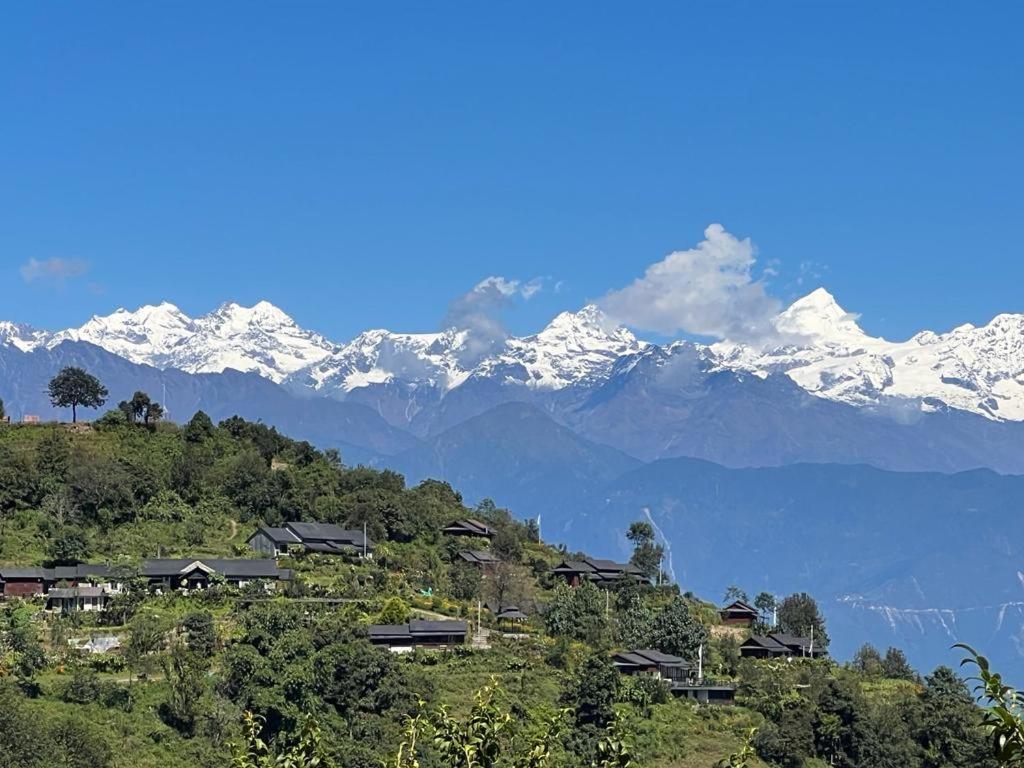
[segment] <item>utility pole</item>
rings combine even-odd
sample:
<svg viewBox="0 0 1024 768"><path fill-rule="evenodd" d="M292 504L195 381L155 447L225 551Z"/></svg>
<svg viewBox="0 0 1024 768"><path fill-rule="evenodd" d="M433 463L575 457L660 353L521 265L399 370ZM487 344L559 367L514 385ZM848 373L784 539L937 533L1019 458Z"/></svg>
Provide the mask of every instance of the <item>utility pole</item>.
<svg viewBox="0 0 1024 768"><path fill-rule="evenodd" d="M366 536L367 530L367 525L364 520L363 527L362 555L364 561L367 556L367 540Z"/></svg>
<svg viewBox="0 0 1024 768"><path fill-rule="evenodd" d="M814 627L812 624L810 635L810 655L813 659L814 643Z"/></svg>
<svg viewBox="0 0 1024 768"><path fill-rule="evenodd" d="M698 684L701 684L703 680L703 644L700 644L698 651L698 663L697 680Z"/></svg>

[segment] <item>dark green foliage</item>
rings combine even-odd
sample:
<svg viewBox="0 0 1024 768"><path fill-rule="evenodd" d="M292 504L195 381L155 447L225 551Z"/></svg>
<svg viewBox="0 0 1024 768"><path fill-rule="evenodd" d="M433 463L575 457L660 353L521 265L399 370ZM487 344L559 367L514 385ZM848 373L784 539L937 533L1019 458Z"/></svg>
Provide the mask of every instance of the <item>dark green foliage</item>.
<svg viewBox="0 0 1024 768"><path fill-rule="evenodd" d="M615 717L614 704L618 696L620 676L608 657L603 654L593 654L588 656L568 679L564 688L561 699L563 705L571 709L575 722L579 725L605 728L613 722Z"/></svg>
<svg viewBox="0 0 1024 768"><path fill-rule="evenodd" d="M201 443L214 437L214 426L212 421L208 415L202 411L197 411L183 429L183 437L187 443Z"/></svg>
<svg viewBox="0 0 1024 768"><path fill-rule="evenodd" d="M778 606L778 627L782 632L802 637L810 637L813 631L815 646L827 647L830 640L826 631L824 619L814 598L806 593L797 593L784 598Z"/></svg>
<svg viewBox="0 0 1024 768"><path fill-rule="evenodd" d="M146 426L153 426L163 417L163 407L157 402L153 401L146 392L136 391L130 400L118 403L118 410L122 413L129 424L140 422Z"/></svg>
<svg viewBox="0 0 1024 768"><path fill-rule="evenodd" d="M619 686L621 699L634 705L646 716L650 716L650 707L654 704L665 704L671 696L668 684L664 681L647 675L637 675L623 679Z"/></svg>
<svg viewBox="0 0 1024 768"><path fill-rule="evenodd" d="M510 563L516 563L520 562L522 558L523 548L522 542L516 531L510 527L499 529L492 542L492 548L495 554L503 560Z"/></svg>
<svg viewBox="0 0 1024 768"><path fill-rule="evenodd" d="M607 623L605 616L607 596L591 583L585 582L575 589L563 583L557 585L543 617L548 633L557 636L562 636L593 643L598 643L606 633Z"/></svg>
<svg viewBox="0 0 1024 768"><path fill-rule="evenodd" d="M699 646L708 644L708 629L696 619L691 612L689 604L686 599L676 595L656 616L650 631L650 646L667 653L679 656L692 661L697 657Z"/></svg>
<svg viewBox="0 0 1024 768"><path fill-rule="evenodd" d="M881 677L884 673L881 654L875 647L869 644L864 644L856 653L851 663L852 668L868 677Z"/></svg>
<svg viewBox="0 0 1024 768"><path fill-rule="evenodd" d="M618 631L620 644L629 648L645 648L650 646L657 613L641 587L637 585L627 585L618 591L616 598L618 621Z"/></svg>
<svg viewBox="0 0 1024 768"><path fill-rule="evenodd" d="M454 564L450 570L451 591L454 598L464 600L473 600L479 597L481 592L482 575L477 567L466 564Z"/></svg>
<svg viewBox="0 0 1024 768"><path fill-rule="evenodd" d="M659 574L664 553L664 548L656 543L655 531L651 523L644 521L638 521L631 524L627 533L627 537L634 545L634 550L630 562L637 566L647 577L653 579Z"/></svg>
<svg viewBox="0 0 1024 768"><path fill-rule="evenodd" d="M188 649L201 658L208 658L213 654L217 640L216 632L212 615L204 610L186 615L182 621L181 626L185 636Z"/></svg>
<svg viewBox="0 0 1024 768"><path fill-rule="evenodd" d="M74 670L71 678L64 687L61 695L64 701L79 704L86 704L98 701L102 694L102 688L100 680L96 672L80 666Z"/></svg>
<svg viewBox="0 0 1024 768"><path fill-rule="evenodd" d="M88 542L84 531L78 526L62 526L48 543L47 548L47 554L53 563L59 565L71 565L86 561L90 554Z"/></svg>
<svg viewBox="0 0 1024 768"><path fill-rule="evenodd" d="M895 647L891 647L887 649L884 659L881 660L882 671L887 678L911 681L917 680L918 676L912 667L903 651Z"/></svg>
<svg viewBox="0 0 1024 768"><path fill-rule="evenodd" d="M169 691L168 699L161 708L161 715L168 724L187 735L192 735L195 729L197 719L201 713L206 686L206 659L183 644L177 644L172 650L171 654L163 659L163 668Z"/></svg>
<svg viewBox="0 0 1024 768"><path fill-rule="evenodd" d="M79 367L67 367L62 370L49 382L48 391L51 402L55 407L72 407L72 422L77 421L77 407L98 408L104 404L108 395L108 390L94 377Z"/></svg>
<svg viewBox="0 0 1024 768"><path fill-rule="evenodd" d="M13 687L0 680L0 768L108 768L112 763L112 750L107 736L102 729L90 723L87 717L76 712L55 716L48 714L22 699Z"/></svg>
<svg viewBox="0 0 1024 768"><path fill-rule="evenodd" d="M975 765L981 767L994 765L982 725L982 719L963 680L948 667L939 667L932 674L925 677L921 701L920 737L923 750L922 765L926 768L943 768L947 766ZM982 667L982 689L986 704L994 704L997 699L988 696L1002 684L998 682L990 689L984 679L987 668ZM1001 716L996 703L996 716L986 715L985 721L1001 729L1010 721ZM1008 748L1004 754L1007 758L1015 753L1013 729L1005 742ZM1024 754L1024 738L1017 737L1016 757L1017 765ZM1024 734L1024 728L1017 722L1019 733Z"/></svg>

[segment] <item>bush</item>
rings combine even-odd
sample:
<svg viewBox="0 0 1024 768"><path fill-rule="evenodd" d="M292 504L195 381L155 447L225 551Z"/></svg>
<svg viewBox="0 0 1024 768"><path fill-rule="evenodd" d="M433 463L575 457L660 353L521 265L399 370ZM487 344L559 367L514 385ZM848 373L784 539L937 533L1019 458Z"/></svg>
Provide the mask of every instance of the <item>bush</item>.
<svg viewBox="0 0 1024 768"><path fill-rule="evenodd" d="M64 685L61 695L62 700L69 703L86 704L100 700L102 693L102 686L98 676L95 671L84 667L78 667L73 671L72 678Z"/></svg>
<svg viewBox="0 0 1024 768"><path fill-rule="evenodd" d="M649 707L653 704L666 704L670 698L670 691L667 681L644 675L637 675L625 679L620 690L620 700L630 703L649 714Z"/></svg>

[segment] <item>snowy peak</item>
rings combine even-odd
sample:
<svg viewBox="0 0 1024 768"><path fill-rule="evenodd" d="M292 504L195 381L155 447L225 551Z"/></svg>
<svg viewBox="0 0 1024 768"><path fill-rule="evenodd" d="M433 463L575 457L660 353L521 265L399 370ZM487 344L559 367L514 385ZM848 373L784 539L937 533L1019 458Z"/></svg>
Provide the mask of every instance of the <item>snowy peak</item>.
<svg viewBox="0 0 1024 768"><path fill-rule="evenodd" d="M623 326L615 326L603 312L594 304L590 304L575 312L561 312L540 332L533 337L542 343L563 343L581 349L616 347L623 345L632 345L637 343L635 336Z"/></svg>
<svg viewBox="0 0 1024 768"><path fill-rule="evenodd" d="M48 335L44 340L48 347L66 340L89 342L136 363L163 368L176 368L191 373L221 372L229 368L258 374L278 382L295 371L316 362L334 351L336 347L318 334L301 329L290 316L268 302L262 301L249 308L233 302L226 303L213 312L193 319L169 302L144 306L132 311L121 308L106 316L95 316L79 328L71 329Z"/></svg>
<svg viewBox="0 0 1024 768"><path fill-rule="evenodd" d="M12 346L24 352L28 352L45 342L47 335L44 331L37 331L30 326L6 321L0 321L0 345L7 345Z"/></svg>
<svg viewBox="0 0 1024 768"><path fill-rule="evenodd" d="M46 342L49 347L66 340L89 342L135 362L163 367L173 349L194 333L193 321L172 304L165 302L155 306L150 305L144 306L133 312L120 308L108 316L94 316L80 328L67 330L55 334Z"/></svg>
<svg viewBox="0 0 1024 768"><path fill-rule="evenodd" d="M596 305L588 305L576 312L562 312L537 335L509 339L502 354L481 364L473 375L490 375L497 369L522 372L521 383L537 389L559 389L578 384L590 384L607 377L615 363L621 357L634 354L647 346L624 327L614 325Z"/></svg>
<svg viewBox="0 0 1024 768"><path fill-rule="evenodd" d="M226 337L243 333L258 331L270 333L282 330L297 330L298 326L288 314L266 301L261 301L250 307L245 307L234 302L223 303L218 309L202 318L200 324L221 336Z"/></svg>
<svg viewBox="0 0 1024 768"><path fill-rule="evenodd" d="M137 363L195 373L221 372L229 368L258 374L301 391L345 399L356 389L373 398L371 387L383 386L396 409L395 423L406 423L416 408L400 411L405 398L436 401L467 382L487 384L480 391L494 392L493 386L530 388L536 394L575 388L585 390L609 381L620 369L656 358L671 362L663 367L674 375L661 382L667 387L685 381L691 358L707 369L757 375L784 374L812 395L855 406L925 410L953 408L1000 420L1024 421L1024 315L1002 313L983 326L964 324L942 334L924 330L905 342L893 342L869 336L827 290L820 288L794 302L773 320L778 337L768 349L724 341L680 355L675 345L657 346L637 339L628 329L614 324L594 304L559 314L537 334L500 340L482 359L470 331L451 329L434 333L398 333L381 329L364 332L346 344L337 344L300 326L288 314L265 300L248 307L231 301L195 319L168 302L93 317L81 327L53 333L0 321L0 344L27 352L70 340L89 342Z"/></svg>
<svg viewBox="0 0 1024 768"><path fill-rule="evenodd" d="M841 343L861 340L866 336L857 323L857 315L848 312L840 306L832 294L823 288L819 288L809 294L797 300L775 318L774 325L783 336L802 338L810 342L837 342Z"/></svg>
<svg viewBox="0 0 1024 768"><path fill-rule="evenodd" d="M310 389L336 397L343 397L354 389L397 381L416 386L423 385L447 390L461 382L467 374L459 364L459 354L466 342L467 332L451 330L438 333L395 333L381 328L362 333L350 342L316 363L297 372L289 378L288 383L299 388Z"/></svg>

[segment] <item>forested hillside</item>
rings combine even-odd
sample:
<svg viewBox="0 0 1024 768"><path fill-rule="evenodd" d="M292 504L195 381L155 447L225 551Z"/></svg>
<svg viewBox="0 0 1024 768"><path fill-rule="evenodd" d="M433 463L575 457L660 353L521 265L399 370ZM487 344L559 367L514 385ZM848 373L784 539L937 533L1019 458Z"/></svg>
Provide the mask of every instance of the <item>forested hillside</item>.
<svg viewBox="0 0 1024 768"><path fill-rule="evenodd" d="M397 473L344 465L338 456L239 417L215 423L199 412L182 427L152 419L129 403L90 424L0 425L0 572L24 576L26 569L103 562L123 571L125 586L101 611L54 612L43 595L0 601L0 768L160 768L268 765L275 754L293 765L376 766L451 766L645 766L708 768L732 756L734 765L961 768L987 766L980 714L961 678L945 667L920 677L897 650L862 649L853 661L740 658L739 646L750 632L767 632L772 609L778 608L778 629L828 642L828 630L811 596L795 595L776 606L770 595L757 596L761 613L751 630L723 625L716 608L659 573L663 555L649 525L639 521L621 532L634 546L632 564L659 586L631 581L570 587L551 570L565 559L584 557L543 543L536 526L486 501L469 510L453 487L430 479L410 488ZM366 532L376 545L371 558L308 553L280 557L291 578L280 584L231 585L214 580L203 590L155 590L134 574L144 558L258 557L245 543L260 522L274 526L291 521L320 521ZM708 706L673 697L664 681L620 674L610 660L614 650L649 647L700 665L706 679L736 690L737 706ZM414 618L469 620L471 641L451 649L396 654L368 642L367 624L398 625ZM441 528L470 516L495 529L489 543L441 534ZM495 559L481 570L458 553L483 549ZM509 624L494 614L512 604L526 617ZM120 646L103 654L79 649L89 641Z"/></svg>

